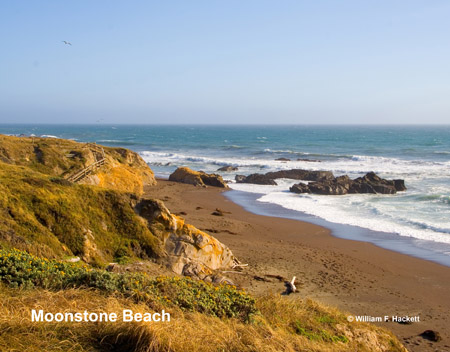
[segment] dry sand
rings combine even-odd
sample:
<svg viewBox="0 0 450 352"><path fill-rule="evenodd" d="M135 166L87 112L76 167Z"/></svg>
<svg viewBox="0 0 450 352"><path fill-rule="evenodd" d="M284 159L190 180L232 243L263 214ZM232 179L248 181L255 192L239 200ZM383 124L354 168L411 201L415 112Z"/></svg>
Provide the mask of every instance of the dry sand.
<svg viewBox="0 0 450 352"><path fill-rule="evenodd" d="M241 274L225 273L233 281L256 295L272 292L281 293L284 289L282 281L268 275L277 275L291 279L295 274L299 291L295 296L314 299L337 307L352 314L377 317L392 316L420 316L420 322L407 325L391 322L376 323L393 331L410 351L450 351L450 268L424 260L415 258L377 247L369 243L340 239L330 235L330 231L322 227L299 221L256 215L246 211L223 196L223 189L211 187L203 188L158 179L158 185L146 188L146 196L163 200L172 213L180 214L191 224L211 234L230 247L237 258L248 265ZM439 342L431 342L417 335L428 329L438 331L443 339ZM224 212L223 216L211 215L217 207Z"/></svg>

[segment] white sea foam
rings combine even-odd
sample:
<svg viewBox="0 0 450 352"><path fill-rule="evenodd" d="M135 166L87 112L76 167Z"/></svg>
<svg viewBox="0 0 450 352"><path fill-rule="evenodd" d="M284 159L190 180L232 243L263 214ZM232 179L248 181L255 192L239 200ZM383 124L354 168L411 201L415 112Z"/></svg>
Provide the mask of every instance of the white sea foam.
<svg viewBox="0 0 450 352"><path fill-rule="evenodd" d="M450 244L450 210L449 206L450 194L450 185L433 186L433 190L440 193L430 194L428 189L423 189L420 182L413 181L408 192L402 192L395 195L376 195L370 194L335 196L330 196L303 194L293 194L288 191L289 187L298 181L283 179L277 179L277 186L246 184L230 184L230 188L241 191L261 194L257 201L279 205L285 208L316 216L330 222L362 227L375 231L385 232L418 239Z"/></svg>
<svg viewBox="0 0 450 352"><path fill-rule="evenodd" d="M42 135L39 137L46 138L55 138L56 139L60 137L58 137L53 135L49 135L46 134Z"/></svg>
<svg viewBox="0 0 450 352"><path fill-rule="evenodd" d="M367 197L384 197L386 196L366 195L352 195L335 197L315 195L299 195L286 192L275 191L262 195L257 201L280 205L285 208L320 217L330 222L357 226L380 232L395 233L402 236L450 244L450 224L444 224L448 228L442 228L418 221L415 224L413 219L409 219L404 224L399 217L394 216L390 217L378 210L367 205Z"/></svg>
<svg viewBox="0 0 450 352"><path fill-rule="evenodd" d="M281 179L276 180L278 186L230 183L231 189L260 194L258 201L280 205L286 208L316 216L332 222L357 226L377 231L393 233L418 239L450 244L450 185L447 178L450 173L450 161L407 160L377 156L354 155L328 159L324 158L320 163L301 161L280 162L273 159L254 157L194 155L177 152L147 152L140 152L145 161L152 165L163 165L169 163L174 167L183 165L209 172L215 172L219 166L230 165L240 168L237 172L223 174L224 178L233 180L235 174L265 173L265 172L298 168L312 170L331 170L336 176L347 174L353 178L361 176L368 172L373 171L383 177L392 179L399 178L404 179L409 191L392 196L386 195L358 195L336 196L304 195L293 194L288 191L289 187L300 181Z"/></svg>
<svg viewBox="0 0 450 352"><path fill-rule="evenodd" d="M442 162L433 161L411 160L405 160L394 158L355 155L349 159L345 157L333 160L324 160L319 163L312 163L308 161L293 161L281 163L277 160L252 157L241 158L239 157L214 157L210 156L175 153L143 151L141 155L147 163L153 163L164 164L169 163L180 165L198 164L203 169L209 169L211 171L217 166L232 165L238 167L255 168L250 172L261 172L260 169L264 169L264 172L300 168L310 170L329 170L337 175L348 174L353 177L360 176L368 172L373 171L384 177L396 177L400 176L404 178L410 177L419 179L428 178L441 178L445 175L450 175L450 162L446 161Z"/></svg>

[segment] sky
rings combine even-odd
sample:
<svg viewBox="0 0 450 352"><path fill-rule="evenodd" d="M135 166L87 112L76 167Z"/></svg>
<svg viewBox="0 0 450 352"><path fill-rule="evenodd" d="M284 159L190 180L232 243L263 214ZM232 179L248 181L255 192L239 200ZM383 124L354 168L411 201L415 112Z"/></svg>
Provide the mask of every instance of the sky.
<svg viewBox="0 0 450 352"><path fill-rule="evenodd" d="M117 1L111 0L23 1L0 2L0 123L160 123L225 124L446 124L450 123L450 0L354 0L294 0L221 0ZM73 45L63 44L64 39Z"/></svg>

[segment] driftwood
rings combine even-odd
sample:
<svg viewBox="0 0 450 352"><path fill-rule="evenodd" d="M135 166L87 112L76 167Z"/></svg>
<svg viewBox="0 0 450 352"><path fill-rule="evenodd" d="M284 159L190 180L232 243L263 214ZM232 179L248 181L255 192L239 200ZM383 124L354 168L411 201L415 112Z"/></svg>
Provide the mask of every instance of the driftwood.
<svg viewBox="0 0 450 352"><path fill-rule="evenodd" d="M295 293L297 289L295 285L296 276L295 278L295 275L290 282L288 281L285 282L284 285L286 288L282 295L288 295L292 293Z"/></svg>
<svg viewBox="0 0 450 352"><path fill-rule="evenodd" d="M237 263L239 264L235 264L234 263L233 268L238 267L245 267L249 265L247 264L241 264Z"/></svg>

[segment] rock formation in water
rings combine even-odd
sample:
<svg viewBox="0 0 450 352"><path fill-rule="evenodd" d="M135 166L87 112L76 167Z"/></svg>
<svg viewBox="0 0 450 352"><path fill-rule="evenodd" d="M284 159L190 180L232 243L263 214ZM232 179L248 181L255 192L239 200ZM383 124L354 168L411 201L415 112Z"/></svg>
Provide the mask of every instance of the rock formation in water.
<svg viewBox="0 0 450 352"><path fill-rule="evenodd" d="M404 180L399 179L395 180L387 180L381 178L373 172L369 172L365 176L357 178L353 180L346 175L330 179L326 179L308 183L301 183L293 185L290 189L291 192L298 193L307 193L327 195L338 195L364 193L383 194L394 194L400 191L406 191Z"/></svg>
<svg viewBox="0 0 450 352"><path fill-rule="evenodd" d="M228 166L224 166L216 170L219 171L224 172L228 172L237 171L238 169L238 168L231 165L226 165Z"/></svg>
<svg viewBox="0 0 450 352"><path fill-rule="evenodd" d="M395 194L397 192L406 190L404 180L387 180L381 178L373 172L369 172L364 176L352 180L347 175L335 177L331 171L314 171L299 169L293 169L289 170L284 170L262 174L252 174L248 176L240 175L235 176L236 183L247 183L265 185L277 185L275 179L283 178L306 181L313 181L308 183L301 183L293 185L290 189L291 192L298 193L307 193L333 195L337 195L361 193Z"/></svg>
<svg viewBox="0 0 450 352"><path fill-rule="evenodd" d="M269 172L265 174L252 174L248 176L238 175L235 177L236 183L248 183L266 185L278 185L274 180L278 178L285 178L297 180L317 181L322 180L330 180L334 178L333 172L327 171L314 171L299 169L293 169L289 170L284 170L273 172Z"/></svg>

